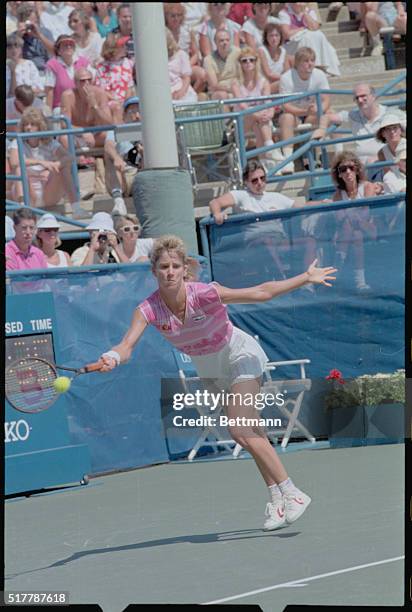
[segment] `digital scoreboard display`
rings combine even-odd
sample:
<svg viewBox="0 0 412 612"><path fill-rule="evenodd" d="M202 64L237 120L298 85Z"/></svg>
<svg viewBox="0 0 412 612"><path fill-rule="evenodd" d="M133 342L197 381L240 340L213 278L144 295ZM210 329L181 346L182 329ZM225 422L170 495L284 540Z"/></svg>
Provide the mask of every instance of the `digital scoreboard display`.
<svg viewBox="0 0 412 612"><path fill-rule="evenodd" d="M18 359L27 358L41 358L54 363L55 361L53 342L53 337L52 333L44 333L38 334L15 336L6 338L6 367Z"/></svg>

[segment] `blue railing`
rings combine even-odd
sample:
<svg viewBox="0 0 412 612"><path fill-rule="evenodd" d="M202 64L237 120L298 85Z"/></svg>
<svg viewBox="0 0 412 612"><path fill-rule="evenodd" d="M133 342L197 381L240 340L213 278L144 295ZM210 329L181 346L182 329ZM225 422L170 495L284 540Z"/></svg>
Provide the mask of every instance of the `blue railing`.
<svg viewBox="0 0 412 612"><path fill-rule="evenodd" d="M228 119L235 120L235 135L240 154L241 163L244 168L248 159L278 148L302 143L300 147L289 157L272 168L268 173L268 182L274 182L296 180L302 178L310 178L312 186L314 178L327 174L327 169L319 170L315 169L313 149L320 147L325 152L323 156L323 165L327 163L326 146L370 138L370 134L358 137L348 136L330 140L311 140L311 132L295 136L287 140L277 142L271 145L246 151L246 140L242 118L250 114L289 102L293 102L310 96L316 99L318 117L321 111L321 98L322 94L353 95L353 90L345 90L331 89L312 91L291 95L274 94L253 98L241 98L222 100L222 104L246 103L260 102L249 108L235 111L192 117L176 117L174 122L177 126L191 123L208 122ZM68 135L70 153L73 159L72 164L75 180L76 189L79 191L74 139L76 135L112 130L117 129L117 125L111 125L82 128L73 128L67 118L62 116L68 125L67 129L54 130L42 132L36 132L36 137L52 137ZM12 132L6 135L17 139L21 176L11 175L6 175L6 180L21 180L23 185L24 203L30 202L28 178L24 162L23 147L23 140L34 136L29 133ZM310 170L283 176L274 175L291 161L295 160L305 154L308 156ZM406 78L406 70L377 92L377 97L398 95L405 93L404 89L393 91L394 87ZM346 134L349 130L338 129L336 125L331 125L327 131L328 135L336 132ZM386 105L396 105L403 104L407 101L403 98L389 101ZM137 129L142 126L139 122L121 125L125 128ZM59 219L74 225L85 225L59 215ZM17 203L7 200L5 209L10 210ZM33 209L38 215L47 212L40 209ZM199 106L210 104L211 101L197 103ZM369 167L379 167L376 163Z"/></svg>

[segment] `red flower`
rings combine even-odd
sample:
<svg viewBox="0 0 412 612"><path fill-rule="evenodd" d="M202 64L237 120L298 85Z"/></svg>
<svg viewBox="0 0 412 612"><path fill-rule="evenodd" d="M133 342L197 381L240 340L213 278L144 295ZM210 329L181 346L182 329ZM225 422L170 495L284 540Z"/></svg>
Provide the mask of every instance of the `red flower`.
<svg viewBox="0 0 412 612"><path fill-rule="evenodd" d="M345 384L345 382L340 371L336 369L332 369L329 374L329 375L325 377L327 381L328 380L335 380L341 384Z"/></svg>

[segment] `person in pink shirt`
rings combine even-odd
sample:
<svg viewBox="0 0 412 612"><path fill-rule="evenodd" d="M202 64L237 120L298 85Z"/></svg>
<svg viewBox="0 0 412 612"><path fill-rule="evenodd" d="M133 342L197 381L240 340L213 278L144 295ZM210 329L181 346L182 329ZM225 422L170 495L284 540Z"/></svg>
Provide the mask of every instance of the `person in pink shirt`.
<svg viewBox="0 0 412 612"><path fill-rule="evenodd" d="M13 214L15 237L7 243L5 248L6 264L6 270L18 270L47 268L47 259L44 253L38 248L32 244L36 227L36 216L32 211L26 208L17 209Z"/></svg>
<svg viewBox="0 0 412 612"><path fill-rule="evenodd" d="M336 271L334 267L316 268L316 259L303 274L285 280L268 282L248 288L232 289L213 283L191 282L189 274L190 260L187 256L183 240L174 236L165 236L156 240L151 252L152 271L160 287L135 309L130 328L119 344L101 356L102 371L109 371L129 359L133 349L148 325L153 325L167 340L181 351L191 356L200 378L212 380L230 392L232 400L226 409L228 418L244 417L257 418L256 409L242 400L247 396L255 396L260 391L261 379L268 358L256 340L232 324L227 313L226 304L264 302L310 283L316 283L330 286ZM293 522L301 516L311 501L310 497L298 489L290 479L274 448L261 428L237 425L229 428L232 438L252 455L262 476L268 487L271 501L266 508L265 530L274 530Z"/></svg>

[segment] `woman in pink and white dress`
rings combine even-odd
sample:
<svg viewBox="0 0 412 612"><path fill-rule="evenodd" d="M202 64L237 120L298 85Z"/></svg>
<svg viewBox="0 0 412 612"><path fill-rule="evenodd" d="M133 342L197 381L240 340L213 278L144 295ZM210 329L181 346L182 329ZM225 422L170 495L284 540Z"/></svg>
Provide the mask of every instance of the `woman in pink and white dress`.
<svg viewBox="0 0 412 612"><path fill-rule="evenodd" d="M104 371L109 371L129 359L133 349L148 325L152 325L172 344L180 350L191 356L200 377L204 379L213 379L223 391L230 392L230 401L226 409L228 418L235 419L235 426L228 427L233 439L251 454L269 490L270 501L266 508L265 530L274 530L294 522L301 516L311 501L310 497L301 491L293 484L277 454L262 429L251 425L238 425L244 416L246 420L258 416L257 410L242 398L253 397L260 391L261 379L268 358L256 340L231 324L227 313L226 304L263 302L313 282L331 287L330 281L334 280L334 267L317 268L314 261L305 273L282 281L271 281L250 288L232 289L213 283L208 284L187 281L190 263L182 240L174 236L165 236L155 241L151 254L152 271L158 282L159 288L136 308L131 325L121 342L100 357Z"/></svg>

